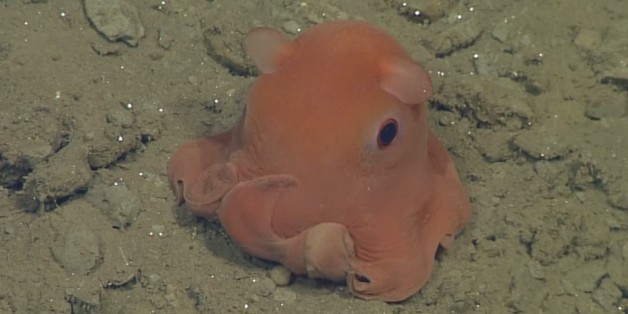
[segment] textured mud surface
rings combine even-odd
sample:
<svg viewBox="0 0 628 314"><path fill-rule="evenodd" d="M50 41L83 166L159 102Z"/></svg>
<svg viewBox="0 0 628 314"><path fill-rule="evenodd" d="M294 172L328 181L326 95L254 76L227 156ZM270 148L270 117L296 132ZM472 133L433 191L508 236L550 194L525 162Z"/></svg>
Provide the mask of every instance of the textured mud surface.
<svg viewBox="0 0 628 314"><path fill-rule="evenodd" d="M368 1L217 1L82 1L0 0L0 313L176 313L470 313L628 313L628 36L628 2L619 0L589 1ZM257 73L242 53L241 40L249 28L266 24L292 35L326 19L365 19L391 32L433 75L435 94L430 105L432 127L451 152L472 198L473 219L451 249L441 255L433 276L420 293L400 305L354 299L343 285L301 278L291 279L273 265L247 256L231 242L219 225L194 218L175 206L164 169L170 155L181 142L230 127L243 109L247 89Z"/></svg>

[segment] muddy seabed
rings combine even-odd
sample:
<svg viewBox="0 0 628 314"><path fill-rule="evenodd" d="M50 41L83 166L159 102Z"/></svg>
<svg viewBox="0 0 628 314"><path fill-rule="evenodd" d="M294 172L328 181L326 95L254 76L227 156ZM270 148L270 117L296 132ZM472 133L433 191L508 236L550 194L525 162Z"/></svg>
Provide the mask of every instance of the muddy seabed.
<svg viewBox="0 0 628 314"><path fill-rule="evenodd" d="M146 1L0 0L0 313L358 313L628 313L628 35L628 1L394 1ZM177 208L166 178L166 164L174 149L184 141L230 127L243 109L246 92L256 73L242 54L240 42L248 29L263 24L294 34L324 20L363 18L389 31L432 73L436 93L430 105L432 127L451 152L472 198L473 219L450 250L441 255L433 276L421 292L400 305L354 299L344 285L299 278L287 286L277 287L267 274L274 265L244 255L217 224L198 219Z"/></svg>

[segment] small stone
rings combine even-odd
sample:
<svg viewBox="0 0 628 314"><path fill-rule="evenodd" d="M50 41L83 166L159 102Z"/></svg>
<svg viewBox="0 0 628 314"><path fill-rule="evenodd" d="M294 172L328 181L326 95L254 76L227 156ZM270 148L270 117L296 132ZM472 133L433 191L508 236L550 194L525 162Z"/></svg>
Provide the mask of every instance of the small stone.
<svg viewBox="0 0 628 314"><path fill-rule="evenodd" d="M455 124L459 119L458 115L455 113L448 111L442 111L444 112L439 112L437 113L437 117L438 121L441 126L450 126Z"/></svg>
<svg viewBox="0 0 628 314"><path fill-rule="evenodd" d="M127 109L120 108L116 108L107 113L106 119L107 123L108 123L117 127L128 128L132 126L135 122L135 118L133 112Z"/></svg>
<svg viewBox="0 0 628 314"><path fill-rule="evenodd" d="M122 184L114 185L104 182L100 175L94 182L86 195L86 200L101 211L104 215L110 219L113 227L120 229L125 229L133 223L138 215L142 205L141 199L135 194L128 189L126 185ZM155 234L161 238L164 234L158 235L158 231L164 232L163 228L156 231Z"/></svg>
<svg viewBox="0 0 628 314"><path fill-rule="evenodd" d="M24 185L24 194L19 195L18 202L26 211L34 212L42 209L47 210L51 210L59 206L60 201L68 198L74 195L84 193L88 188L92 179L93 174L86 160L87 152L87 148L77 141L71 143L63 149L37 165L33 171L26 178Z"/></svg>
<svg viewBox="0 0 628 314"><path fill-rule="evenodd" d="M292 274L286 267L279 265L275 267L269 272L269 276L272 281L278 286L284 286L289 285L292 279Z"/></svg>
<svg viewBox="0 0 628 314"><path fill-rule="evenodd" d="M297 22L293 20L292 20L285 22L282 26L283 30L287 33L293 35L295 35L301 32L301 28Z"/></svg>
<svg viewBox="0 0 628 314"><path fill-rule="evenodd" d="M446 1L430 1L432 2L423 3L423 9L419 11L423 16L427 18L431 23L435 22L444 17L446 13L450 8L450 2ZM425 1L419 1L420 3Z"/></svg>
<svg viewBox="0 0 628 314"><path fill-rule="evenodd" d="M120 0L85 0L84 4L85 8L85 14L95 29L111 42L121 41L133 47L138 46L138 40L144 37L145 30L140 18L138 9L133 4Z"/></svg>
<svg viewBox="0 0 628 314"><path fill-rule="evenodd" d="M492 258L501 256L503 254L502 250L498 244L494 241L488 240L482 240L478 242L479 251L480 250L484 254L489 257Z"/></svg>
<svg viewBox="0 0 628 314"><path fill-rule="evenodd" d="M198 76L194 75L189 75L188 78L188 82L194 86L198 86L200 84L200 80Z"/></svg>
<svg viewBox="0 0 628 314"><path fill-rule="evenodd" d="M564 141L564 140L554 134L551 130L539 129L534 129L522 133L514 138L513 143L516 146L522 151L532 158L539 160L554 160L563 158L571 152L571 148Z"/></svg>
<svg viewBox="0 0 628 314"><path fill-rule="evenodd" d="M505 132L490 132L482 130L478 130L479 134L476 138L476 142L478 143L482 156L489 162L501 162L512 158L514 154L510 147L510 142L513 136L511 133Z"/></svg>
<svg viewBox="0 0 628 314"><path fill-rule="evenodd" d="M241 42L244 39L238 35L239 31L227 28L223 28L216 26L205 30L203 34L207 54L216 62L227 69L233 74L245 76L254 75L258 73L258 71L249 58L246 58L242 50Z"/></svg>
<svg viewBox="0 0 628 314"><path fill-rule="evenodd" d="M306 16L307 20L313 24L320 24L324 22L324 18L322 16L312 13L311 13Z"/></svg>
<svg viewBox="0 0 628 314"><path fill-rule="evenodd" d="M174 42L174 38L169 31L169 30L162 28L161 27L158 31L158 39L157 37L158 46L164 50L169 50L172 46Z"/></svg>
<svg viewBox="0 0 628 314"><path fill-rule="evenodd" d="M67 232L61 241L56 243L52 248L53 257L64 269L70 273L74 273L83 275L87 275L96 269L103 262L103 251L101 239L93 232L85 228L80 227Z"/></svg>
<svg viewBox="0 0 628 314"><path fill-rule="evenodd" d="M498 23L494 28L491 34L494 38L503 43L507 41L509 36L510 30L512 24L505 22L501 22L503 23Z"/></svg>
<svg viewBox="0 0 628 314"><path fill-rule="evenodd" d="M448 28L443 32L433 37L433 39L430 43L430 46L438 57L444 57L456 51L473 45L483 32L483 28L471 20L468 20L454 25Z"/></svg>
<svg viewBox="0 0 628 314"><path fill-rule="evenodd" d="M44 139L38 138L33 138L31 141L23 142L21 148L23 155L22 157L26 159L29 164L36 164L42 161L47 157L54 153L52 145Z"/></svg>
<svg viewBox="0 0 628 314"><path fill-rule="evenodd" d="M162 279L159 275L155 273L152 273L145 277L147 281L147 285L154 286L158 284L161 280Z"/></svg>
<svg viewBox="0 0 628 314"><path fill-rule="evenodd" d="M627 112L628 108L628 99L625 95L618 93L603 93L594 97L589 97L586 102L584 115L590 119L595 120L599 120L603 118L615 118L624 116Z"/></svg>

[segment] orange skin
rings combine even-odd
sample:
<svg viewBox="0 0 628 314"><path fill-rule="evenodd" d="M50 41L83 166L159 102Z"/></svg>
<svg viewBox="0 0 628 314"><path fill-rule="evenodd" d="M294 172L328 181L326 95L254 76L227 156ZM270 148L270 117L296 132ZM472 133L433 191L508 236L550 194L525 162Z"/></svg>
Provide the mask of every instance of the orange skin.
<svg viewBox="0 0 628 314"><path fill-rule="evenodd" d="M448 246L470 217L470 207L467 195L459 180L452 160L440 142L428 128L426 103L432 92L430 77L390 35L364 22L343 21L325 23L312 28L293 41L277 31L266 28L255 29L246 36L245 49L262 73L250 90L246 111L240 121L232 129L211 137L184 143L172 157L168 170L170 181L179 203L185 202L196 215L220 220L229 235L249 254L281 263L295 273L334 280L345 280L352 293L360 298L400 301L412 296L425 284L433 269L435 253L439 245Z"/></svg>

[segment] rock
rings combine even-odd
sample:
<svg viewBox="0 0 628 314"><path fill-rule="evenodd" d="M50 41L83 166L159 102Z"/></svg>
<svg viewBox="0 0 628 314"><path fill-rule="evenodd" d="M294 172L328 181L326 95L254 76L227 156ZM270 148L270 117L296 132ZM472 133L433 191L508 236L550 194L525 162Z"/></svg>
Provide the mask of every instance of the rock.
<svg viewBox="0 0 628 314"><path fill-rule="evenodd" d="M538 160L554 160L563 158L571 152L571 148L559 137L554 134L551 130L547 130L543 128L538 128L536 129L529 130L520 134L514 138L513 143L518 148L527 155Z"/></svg>
<svg viewBox="0 0 628 314"><path fill-rule="evenodd" d="M474 139L479 146L480 154L489 162L502 162L511 159L514 155L513 151L510 148L510 143L512 140L513 135L509 132L494 132L491 130L486 130L478 129L474 135Z"/></svg>
<svg viewBox="0 0 628 314"><path fill-rule="evenodd" d="M73 126L70 118L44 107L31 106L14 103L6 103L7 108L14 108L14 110L0 111L0 186L10 189L20 189L24 182L25 176L33 170L35 166L62 148L66 144Z"/></svg>
<svg viewBox="0 0 628 314"><path fill-rule="evenodd" d="M606 83L613 84L628 91L628 58L625 52L628 47L628 37L625 36L625 30L628 29L628 20L619 20L609 25L608 29L605 29L603 35L581 35L585 38L579 40L580 44L583 48L592 47L596 47L589 55L599 62L592 63L593 68L602 83ZM602 36L601 43L597 44L598 39L595 36Z"/></svg>
<svg viewBox="0 0 628 314"><path fill-rule="evenodd" d="M27 211L47 210L51 210L57 207L62 202L67 200L76 194L81 194L86 192L92 179L93 174L87 162L87 149L82 142L71 142L71 143L49 158L44 162L37 164L32 173L28 174L24 183L24 190L19 196L19 202Z"/></svg>
<svg viewBox="0 0 628 314"><path fill-rule="evenodd" d="M293 20L288 20L290 21L286 21L282 26L283 31L284 31L289 34L294 35L296 35L300 33L302 29L302 28L299 24L299 23Z"/></svg>
<svg viewBox="0 0 628 314"><path fill-rule="evenodd" d="M139 39L143 38L145 34L145 30L140 18L138 9L133 5L121 0L84 0L85 14L95 29L107 39L112 42L121 41L133 47L138 46Z"/></svg>
<svg viewBox="0 0 628 314"><path fill-rule="evenodd" d="M128 153L134 151L139 148L144 144L153 141L161 136L163 129L163 108L156 104L145 105L147 104L136 105L128 102L122 102L122 106L116 106L108 112L104 121L106 124L99 124L103 121L98 121L97 126L92 126L89 132L85 132L83 138L89 147L88 163L92 169L100 169L109 166L123 158Z"/></svg>
<svg viewBox="0 0 628 314"><path fill-rule="evenodd" d="M158 46L164 50L170 50L175 41L175 37L173 36L171 31L169 28L165 27L160 27L158 30L158 35L157 42Z"/></svg>
<svg viewBox="0 0 628 314"><path fill-rule="evenodd" d="M106 128L101 136L90 139L86 138L86 142L88 142L89 148L88 162L90 167L96 169L103 168L110 165L129 152L133 151L141 145L140 138L141 136L138 130L126 128L116 127L115 125L109 128Z"/></svg>
<svg viewBox="0 0 628 314"><path fill-rule="evenodd" d="M107 123L117 127L124 128L128 128L132 127L135 123L135 117L131 110L126 108L119 107L109 111L106 116Z"/></svg>
<svg viewBox="0 0 628 314"><path fill-rule="evenodd" d="M505 78L493 79L481 76L465 76L451 75L448 80L448 84L441 87L435 87L435 91L442 87L442 91L432 97L432 101L442 106L445 110L456 111L484 128L494 128L498 126L515 131L527 128L534 119L534 112L529 105L532 101L529 95L515 83Z"/></svg>
<svg viewBox="0 0 628 314"><path fill-rule="evenodd" d="M95 207L100 209L103 214L110 220L115 228L124 229L130 226L136 219L142 204L141 200L133 193L125 185L121 183L116 184L106 183L99 177L86 195L86 200Z"/></svg>
<svg viewBox="0 0 628 314"><path fill-rule="evenodd" d="M234 31L217 26L214 26L207 29L204 33L204 41L207 53L215 61L227 69L233 74L243 76L257 75L259 72L250 60L246 58L241 45L244 39L244 35L239 35L242 31Z"/></svg>
<svg viewBox="0 0 628 314"><path fill-rule="evenodd" d="M617 62L616 66L608 70L601 73L601 81L604 83L609 83L614 84L627 90L628 90L628 64L628 58Z"/></svg>
<svg viewBox="0 0 628 314"><path fill-rule="evenodd" d="M628 108L628 98L624 95L620 93L599 93L592 97L588 97L585 106L585 116L593 120L599 120L603 118L616 118L624 116L627 112Z"/></svg>
<svg viewBox="0 0 628 314"><path fill-rule="evenodd" d="M292 273L285 267L281 265L277 265L269 272L269 276L272 281L278 286L284 286L289 285L292 279Z"/></svg>
<svg viewBox="0 0 628 314"><path fill-rule="evenodd" d="M437 57L444 57L451 54L456 51L471 46L482 34L483 30L479 25L472 21L463 21L447 29L438 35L431 41L429 45L432 49Z"/></svg>
<svg viewBox="0 0 628 314"><path fill-rule="evenodd" d="M396 10L398 14L404 16L410 20L416 22L421 23L428 20L431 23L435 22L445 16L446 12L450 10L454 3L454 1L448 0L442 1L430 0L426 1L422 0L386 0L385 2L392 8Z"/></svg>
<svg viewBox="0 0 628 314"><path fill-rule="evenodd" d="M508 23L504 21L503 21L496 23L491 33L492 37L502 43L506 42L508 40L510 33L512 33L513 24L512 23Z"/></svg>
<svg viewBox="0 0 628 314"><path fill-rule="evenodd" d="M83 275L87 275L94 271L97 267L101 265L103 261L103 253L101 240L98 236L88 229L81 227L75 227L69 230L61 240L56 242L52 249L53 258L58 262L60 266L70 273Z"/></svg>

